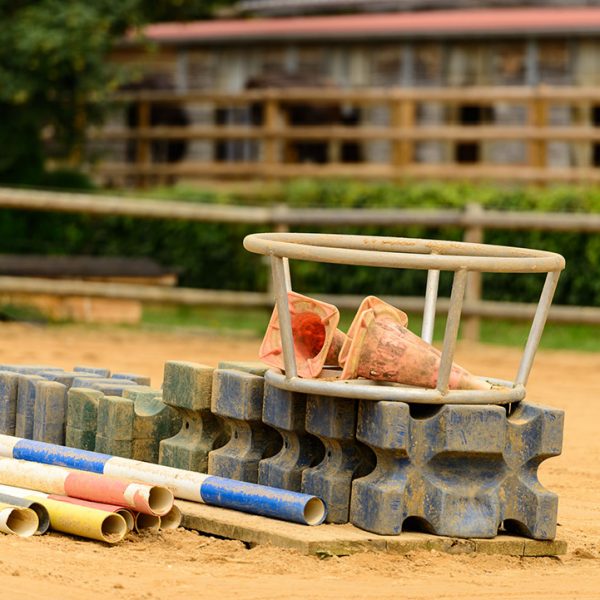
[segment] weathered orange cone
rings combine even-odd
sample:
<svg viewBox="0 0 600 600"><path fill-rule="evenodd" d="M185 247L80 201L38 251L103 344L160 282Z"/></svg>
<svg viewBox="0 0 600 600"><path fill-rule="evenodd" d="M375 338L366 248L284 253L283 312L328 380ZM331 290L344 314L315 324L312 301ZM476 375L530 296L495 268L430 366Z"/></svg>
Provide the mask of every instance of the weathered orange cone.
<svg viewBox="0 0 600 600"><path fill-rule="evenodd" d="M318 376L322 370L324 365L338 365L338 356L346 338L345 334L336 328L339 321L339 311L335 306L294 292L288 292L288 300L290 311L294 350L298 375L305 378L313 378ZM260 359L268 365L284 369L283 354L277 307L275 307L259 352Z"/></svg>
<svg viewBox="0 0 600 600"><path fill-rule="evenodd" d="M441 356L439 351L406 328L397 309L380 300L372 307L358 312L351 326L346 344L341 353L345 361L341 379L354 379L360 377L380 381L393 382L427 388L436 388ZM492 386L487 382L472 375L460 366L453 364L449 381L449 389L458 389L488 390Z"/></svg>
<svg viewBox="0 0 600 600"><path fill-rule="evenodd" d="M371 311L375 317L385 315L385 317L394 321L405 327L408 322L408 316L402 311L374 296L368 296L362 302L359 307L350 327L345 341L339 354L339 362L340 366L344 366L346 362L353 340L360 331L361 315L367 311Z"/></svg>

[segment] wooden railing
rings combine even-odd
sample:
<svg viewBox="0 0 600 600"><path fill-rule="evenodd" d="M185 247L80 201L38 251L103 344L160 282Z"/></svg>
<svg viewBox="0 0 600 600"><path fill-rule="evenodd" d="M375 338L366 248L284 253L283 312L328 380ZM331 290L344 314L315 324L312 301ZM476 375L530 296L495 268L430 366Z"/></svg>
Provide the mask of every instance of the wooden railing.
<svg viewBox="0 0 600 600"><path fill-rule="evenodd" d="M595 123L595 114L600 113L600 88L499 87L495 88L400 89L370 90L300 89L254 90L234 94L212 93L137 92L116 96L117 102L137 104L137 124L133 127L109 127L89 132L89 140L132 141L135 145L135 159L131 162L100 161L92 167L97 174L123 179L129 177L139 184L161 177L227 177L280 179L298 177L349 177L361 179L403 179L407 178L482 179L542 182L553 181L600 181L599 153L591 147L600 141L600 123ZM507 142L517 140L527 145L526 159L518 164L496 164L482 157L476 162L461 162L454 156L443 162L417 162L415 147L419 142L438 141L452 148L461 143ZM158 140L205 140L215 144L236 140L255 140L256 148L251 161L217 160L214 154L205 160L183 160L176 162L152 162L151 144ZM215 114L218 108L246 107L261 115L258 124L216 125L214 118L206 125L172 126L152 126L152 106L165 105L182 106L203 105ZM522 123L503 125L484 120L481 124L459 124L455 118L441 124L427 124L417 115L423 103L438 103L451 111L461 106L490 107L507 104L524 106L526 117ZM289 123L288 108L292 105L366 109L384 106L387 116L383 125L372 125L366 117L354 126L336 124L297 126ZM369 162L366 156L358 163L340 162L340 143L351 142L361 145L375 141L387 141L390 145L385 162ZM294 162L285 152L290 143L322 141L328 148L328 159L323 164ZM549 142L565 142L582 148L587 147L574 164L557 168L548 159ZM554 106L567 106L570 112L564 125L552 125L550 109Z"/></svg>
<svg viewBox="0 0 600 600"><path fill-rule="evenodd" d="M290 208L284 205L266 207L236 206L134 199L111 196L60 193L0 188L0 208L24 210L91 214L101 216L117 215L148 219L173 219L199 222L250 223L263 230L289 231L296 227L314 226L375 225L384 226L420 225L431 227L455 226L464 229L464 241L483 242L485 230L531 230L600 233L600 214L509 212L485 209L479 204L468 204L466 210L334 209ZM190 305L211 305L246 307L272 306L273 298L270 292L245 292L82 281L56 280L0 276L0 294L43 294L113 298ZM463 310L463 338L478 339L480 317L519 320L530 320L537 307L533 304L482 300L482 279L472 276L468 281ZM550 309L549 322L600 324L600 307L554 306ZM342 308L355 309L364 297L353 295L322 295L317 296ZM424 300L418 297L387 297L386 299L408 311L422 311ZM448 299L440 298L438 308L442 313L448 309ZM599 274L589 273L591 278Z"/></svg>

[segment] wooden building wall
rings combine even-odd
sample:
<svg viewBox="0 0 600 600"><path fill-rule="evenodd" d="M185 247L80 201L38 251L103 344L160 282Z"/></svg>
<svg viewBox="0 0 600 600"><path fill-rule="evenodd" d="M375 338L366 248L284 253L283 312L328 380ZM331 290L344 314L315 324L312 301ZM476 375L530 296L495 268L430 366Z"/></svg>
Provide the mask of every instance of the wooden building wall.
<svg viewBox="0 0 600 600"><path fill-rule="evenodd" d="M183 92L197 90L236 92L254 85L286 85L347 88L508 86L561 85L600 85L600 38L573 39L558 37L553 39L495 39L491 40L347 43L320 41L305 43L163 47L149 53L134 49L122 49L115 53L114 60L126 65L136 73L139 81L152 87ZM425 140L415 145L415 161L427 163L485 161L494 164L523 164L526 160L526 145L518 141L489 141L473 146ZM505 125L526 125L527 116L522 108L499 102L490 107L471 105L445 106L430 102L419 104L416 120L420 125L465 124L486 122ZM188 143L186 159L194 160L225 160L252 160L257 158L256 142L251 140L223 142L219 149L212 141L199 140ZM254 117L250 109L232 107L217 114L211 105L196 104L186 107L186 117L191 125L204 125L217 123L248 124ZM589 159L589 145L553 141L548 147L549 163L556 166L576 165ZM550 109L549 120L552 125L593 124L600 118L600 108L593 106L578 111L556 104ZM370 162L388 162L391 150L391 142L377 141L362 144L361 158ZM358 120L362 124L386 125L392 118L383 106L361 110ZM122 143L96 148L96 152L128 154ZM340 106L341 119L357 119L352 107ZM114 116L115 124L128 118L122 111Z"/></svg>

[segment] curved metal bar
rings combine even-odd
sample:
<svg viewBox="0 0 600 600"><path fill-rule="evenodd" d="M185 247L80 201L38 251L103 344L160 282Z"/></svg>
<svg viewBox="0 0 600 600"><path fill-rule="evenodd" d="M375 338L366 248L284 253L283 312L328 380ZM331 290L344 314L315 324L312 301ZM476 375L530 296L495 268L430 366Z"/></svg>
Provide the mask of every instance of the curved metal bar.
<svg viewBox="0 0 600 600"><path fill-rule="evenodd" d="M561 271L565 264L564 258L557 254L544 251L469 243L368 236L355 236L327 234L260 233L247 236L244 240L244 247L251 252L310 261L396 268L433 269L455 271L463 269L488 272L506 272L523 273Z"/></svg>
<svg viewBox="0 0 600 600"><path fill-rule="evenodd" d="M473 405L490 404L508 404L519 401L525 398L525 389L522 385L486 391L472 390L451 390L444 394L435 389L417 388L384 384L370 380L345 380L288 378L283 373L270 369L265 374L265 381L274 386L288 391L346 398L377 401L382 400L404 402L418 404L469 404Z"/></svg>

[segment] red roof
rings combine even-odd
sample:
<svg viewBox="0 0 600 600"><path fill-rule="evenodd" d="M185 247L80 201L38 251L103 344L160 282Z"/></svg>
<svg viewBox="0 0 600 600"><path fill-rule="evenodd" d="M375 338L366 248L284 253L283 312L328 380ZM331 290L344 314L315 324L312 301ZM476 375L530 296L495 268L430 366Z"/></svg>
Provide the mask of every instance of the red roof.
<svg viewBox="0 0 600 600"><path fill-rule="evenodd" d="M378 37L433 37L454 36L546 34L563 34L600 32L600 8L588 7L571 8L530 8L436 11L412 13L362 14L264 19L218 20L186 23L164 23L151 25L144 31L151 40L164 43L181 43L185 42L210 43L218 41L320 39L348 39Z"/></svg>

